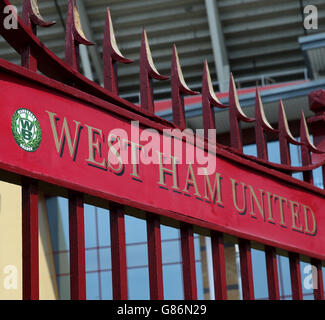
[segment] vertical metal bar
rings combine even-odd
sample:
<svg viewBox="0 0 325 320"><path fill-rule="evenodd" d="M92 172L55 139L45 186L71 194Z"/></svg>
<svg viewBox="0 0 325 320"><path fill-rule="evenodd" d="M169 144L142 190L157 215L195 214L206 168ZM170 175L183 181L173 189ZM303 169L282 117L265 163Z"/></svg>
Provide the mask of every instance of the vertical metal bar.
<svg viewBox="0 0 325 320"><path fill-rule="evenodd" d="M255 119L256 117L255 128L256 137L257 153L258 157L264 160L268 160L268 156L267 141L265 135L265 131L276 133L277 131L273 129L267 120L265 116L264 109L259 91L256 88L256 96ZM267 275L268 284L269 300L280 300L279 288L278 275L276 255L276 249L273 247L265 246L265 252Z"/></svg>
<svg viewBox="0 0 325 320"><path fill-rule="evenodd" d="M195 255L194 246L193 229L192 225L182 224L180 229L181 235L182 260L183 271L183 275L184 295L185 300L196 300L197 298L196 272L195 267Z"/></svg>
<svg viewBox="0 0 325 320"><path fill-rule="evenodd" d="M86 286L85 263L85 249L84 226L84 213L83 200L82 195L76 193L70 192L69 195L69 232L70 254L70 284L71 300L86 300Z"/></svg>
<svg viewBox="0 0 325 320"><path fill-rule="evenodd" d="M185 82L181 68L177 50L175 43L173 46L173 52L171 72L171 79L172 99L173 123L182 129L186 129L186 121L184 99L184 95L187 94L192 95L196 95L200 93L189 89Z"/></svg>
<svg viewBox="0 0 325 320"><path fill-rule="evenodd" d="M280 300L279 283L278 275L277 262L276 251L275 247L265 246L265 253L266 261L267 273L268 287L269 299L272 300Z"/></svg>
<svg viewBox="0 0 325 320"><path fill-rule="evenodd" d="M22 187L22 241L23 286L23 300L39 300L39 263L38 240L38 183L23 178ZM28 45L21 48L21 65L30 70L36 72L37 70L37 60L32 56L31 49ZM28 1L25 0L23 6L23 21L36 35L36 26L33 26L29 18L28 5Z"/></svg>
<svg viewBox="0 0 325 320"><path fill-rule="evenodd" d="M314 299L317 300L324 300L324 285L323 281L322 264L320 260L316 259L311 259L311 264L317 268L316 281L317 286L318 287L314 288ZM314 284L314 280L313 278L313 282ZM314 272L313 275L314 277Z"/></svg>
<svg viewBox="0 0 325 320"><path fill-rule="evenodd" d="M153 61L149 45L146 31L143 29L141 46L140 53L140 90L141 108L150 112L154 113L155 111L154 101L153 86L153 79L160 80L166 80L169 78L162 75L160 75L153 64Z"/></svg>
<svg viewBox="0 0 325 320"><path fill-rule="evenodd" d="M162 256L161 242L160 221L159 216L148 214L147 219L147 232L148 254L149 273L150 289L150 296L151 300L164 300L163 283Z"/></svg>
<svg viewBox="0 0 325 320"><path fill-rule="evenodd" d="M125 233L125 225L123 207L114 204L110 210L110 222L111 244L112 273L113 295L113 300L128 300L127 275L126 250Z"/></svg>
<svg viewBox="0 0 325 320"><path fill-rule="evenodd" d="M252 265L251 250L250 241L245 239L239 239L240 266L241 270L242 287L243 299L246 300L254 300L254 291L253 276Z"/></svg>
<svg viewBox="0 0 325 320"><path fill-rule="evenodd" d="M38 233L38 186L37 182L25 179L22 184L22 255L23 263L22 261L23 275L23 300L39 300L39 256Z"/></svg>
<svg viewBox="0 0 325 320"><path fill-rule="evenodd" d="M215 300L227 300L227 294L226 273L225 262L224 247L223 234L218 232L211 232L211 237L212 255L214 274L214 280Z"/></svg>
<svg viewBox="0 0 325 320"><path fill-rule="evenodd" d="M303 296L302 295L302 289L301 274L300 267L299 254L291 252L289 252L289 258L290 270L291 282L292 294L293 300L302 300Z"/></svg>

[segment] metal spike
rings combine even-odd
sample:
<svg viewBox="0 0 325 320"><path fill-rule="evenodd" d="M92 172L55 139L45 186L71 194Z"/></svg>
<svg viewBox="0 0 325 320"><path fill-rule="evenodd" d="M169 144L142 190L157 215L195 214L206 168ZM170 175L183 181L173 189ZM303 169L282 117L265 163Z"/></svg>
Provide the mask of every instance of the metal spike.
<svg viewBox="0 0 325 320"><path fill-rule="evenodd" d="M182 72L177 50L175 43L173 46L173 52L171 74L172 101L173 117L173 122L182 129L186 129L186 121L184 105L184 94L194 95L198 95L200 93L190 89L186 84Z"/></svg>
<svg viewBox="0 0 325 320"><path fill-rule="evenodd" d="M211 79L210 72L207 60L205 60L204 63L203 83L202 86L202 95L203 93L203 87L211 106L212 105L221 108L228 108L229 106L222 104L219 100L215 94L212 83Z"/></svg>
<svg viewBox="0 0 325 320"><path fill-rule="evenodd" d="M274 133L275 131L271 126L267 120L265 114L264 109L258 88L256 88L256 93L255 116L255 120L256 118L255 127L255 135L257 150L257 156L262 159L264 160L268 160L268 153L266 136L265 135L265 131L272 132Z"/></svg>
<svg viewBox="0 0 325 320"><path fill-rule="evenodd" d="M293 144L296 145L301 145L301 143L296 140L292 135L290 130L289 127L286 115L283 104L282 100L280 100L279 109L279 130L280 136L284 137L288 142Z"/></svg>
<svg viewBox="0 0 325 320"><path fill-rule="evenodd" d="M228 106L221 104L221 103L215 94L212 84L209 67L206 59L204 62L204 66L202 84L202 109L204 129L204 135L208 140L208 135L209 129L216 129L215 120L214 106L221 108L228 108Z"/></svg>
<svg viewBox="0 0 325 320"><path fill-rule="evenodd" d="M23 7L23 15L22 13L23 20L26 25L30 26L30 24L35 25L33 26L49 27L55 24L57 22L53 21L48 22L44 20L40 13L37 0L24 0Z"/></svg>
<svg viewBox="0 0 325 320"><path fill-rule="evenodd" d="M117 66L117 62L126 64L133 63L134 61L126 58L122 55L117 45L113 27L111 16L109 7L107 9L105 27L104 39L103 50L103 56L104 78L104 87L108 90L113 93L118 94L118 85Z"/></svg>
<svg viewBox="0 0 325 320"><path fill-rule="evenodd" d="M141 60L146 69L146 70L151 78L158 80L165 80L169 79L169 77L161 75L160 74L157 70L153 62L153 60L150 48L146 31L143 28L142 39L141 56Z"/></svg>
<svg viewBox="0 0 325 320"><path fill-rule="evenodd" d="M265 115L264 108L258 88L256 88L256 96L255 113L256 125L262 126L263 130L273 133L278 133L279 131L273 128L268 121Z"/></svg>
<svg viewBox="0 0 325 320"><path fill-rule="evenodd" d="M70 65L74 70L79 70L79 44L87 45L87 46L95 44L88 40L84 34L81 25L78 9L76 4L76 0L69 0L68 6L68 10L66 24L66 63Z"/></svg>
<svg viewBox="0 0 325 320"><path fill-rule="evenodd" d="M31 30L33 34L37 35L37 26L48 27L52 26L56 22L46 22L42 17L39 11L37 0L24 0L23 6L22 19L26 26ZM32 71L37 72L37 59L33 55L31 51L31 47L27 44L21 51L21 65L26 68Z"/></svg>
<svg viewBox="0 0 325 320"><path fill-rule="evenodd" d="M141 50L140 55L140 85L141 107L142 109L147 110L154 113L154 105L153 90L152 79L161 80L166 80L170 78L159 74L155 66L154 65L148 41L147 35L145 29L143 29L142 38Z"/></svg>
<svg viewBox="0 0 325 320"><path fill-rule="evenodd" d="M321 153L320 151L316 149L316 148L311 141L309 135L309 133L305 117L303 111L301 111L300 133L301 141L301 156L302 166L307 167L305 166L310 166L312 162L311 159L311 152L317 153ZM312 171L304 171L303 173L303 177L304 181L311 183L313 183L313 176Z"/></svg>
<svg viewBox="0 0 325 320"><path fill-rule="evenodd" d="M230 134L231 146L241 152L243 151L243 147L241 130L239 121L241 120L245 122L252 122L256 119L251 119L246 116L241 108L238 97L235 82L232 74L231 73L229 84L229 112Z"/></svg>
<svg viewBox="0 0 325 320"><path fill-rule="evenodd" d="M307 147L309 152L314 152L312 153L321 154L325 152L316 148L314 144L313 144L311 140L305 116L303 111L301 111L300 132L301 142L301 143Z"/></svg>
<svg viewBox="0 0 325 320"><path fill-rule="evenodd" d="M231 74L230 73L229 92L229 107L233 112L233 113L237 119L246 122L254 122L255 120L256 119L249 118L245 115L240 105L239 101L236 87L233 75Z"/></svg>

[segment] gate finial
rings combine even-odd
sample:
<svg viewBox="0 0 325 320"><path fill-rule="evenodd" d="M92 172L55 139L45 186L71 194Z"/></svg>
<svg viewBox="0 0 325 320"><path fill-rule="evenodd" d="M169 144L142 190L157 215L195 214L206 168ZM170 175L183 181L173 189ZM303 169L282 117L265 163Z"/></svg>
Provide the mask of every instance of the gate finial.
<svg viewBox="0 0 325 320"><path fill-rule="evenodd" d="M22 19L24 23L32 32L35 36L37 33L37 26L48 27L52 26L56 22L46 22L42 17L39 11L37 0L24 0L23 6ZM32 71L37 72L37 61L31 51L31 46L27 45L21 49L21 65L26 68Z"/></svg>
<svg viewBox="0 0 325 320"><path fill-rule="evenodd" d="M256 137L257 153L258 157L264 159L264 160L268 160L267 142L265 136L265 131L273 133L276 133L280 131L274 129L269 123L265 115L264 109L259 90L256 87L256 94L255 117L255 133Z"/></svg>
<svg viewBox="0 0 325 320"><path fill-rule="evenodd" d="M289 143L291 143L295 145L300 145L300 142L299 142L293 137L289 128L288 122L287 119L282 100L280 100L279 107L279 118L278 122L279 134L279 143L280 151L281 163L286 165L290 165L291 163L291 159L290 152Z"/></svg>
<svg viewBox="0 0 325 320"><path fill-rule="evenodd" d="M289 128L288 122L284 108L284 106L282 100L280 100L279 107L279 125L278 123L279 129L279 133L280 137L282 137L286 139L288 143L291 143L295 145L300 145L300 142L299 142L293 137L291 132Z"/></svg>
<svg viewBox="0 0 325 320"><path fill-rule="evenodd" d="M309 152L320 154L324 153L324 152L315 147L310 138L309 130L307 124L305 116L303 111L301 111L300 131L301 143L301 144L307 147Z"/></svg>
<svg viewBox="0 0 325 320"><path fill-rule="evenodd" d="M161 80L166 80L170 78L165 76L159 74L159 73L154 65L149 45L146 31L143 28L142 38L142 42L140 56L140 88L141 104L141 108L150 112L154 113L154 103L153 92L152 79Z"/></svg>
<svg viewBox="0 0 325 320"><path fill-rule="evenodd" d="M206 59L204 62L204 67L202 83L202 108L204 128L204 134L207 139L208 137L208 129L216 129L215 120L214 107L224 108L228 108L228 106L221 103L215 94L212 83L208 63Z"/></svg>
<svg viewBox="0 0 325 320"><path fill-rule="evenodd" d="M104 37L103 52L104 81L104 87L111 92L118 95L118 85L117 66L117 62L126 64L133 63L134 61L126 58L122 55L117 45L114 30L109 7L107 8L106 17Z"/></svg>
<svg viewBox="0 0 325 320"><path fill-rule="evenodd" d="M174 43L173 48L173 52L171 72L171 78L172 100L173 118L173 122L182 129L186 129L186 122L184 104L184 94L193 95L197 95L200 93L190 89L185 82L182 71L176 46Z"/></svg>
<svg viewBox="0 0 325 320"><path fill-rule="evenodd" d="M66 63L70 65L74 70L79 70L79 44L87 45L87 46L95 44L88 40L84 34L83 30L82 30L80 18L78 10L76 3L76 0L69 0L67 17L66 24L66 50L65 54L66 58Z"/></svg>
<svg viewBox="0 0 325 320"><path fill-rule="evenodd" d="M32 23L32 27L37 26L45 27L49 27L55 24L57 22L53 21L48 22L44 20L40 13L37 0L24 0L22 17L24 22L29 27Z"/></svg>
<svg viewBox="0 0 325 320"><path fill-rule="evenodd" d="M256 124L260 125L263 129L263 130L268 131L272 133L276 133L279 132L279 131L273 128L268 121L265 115L264 107L262 102L260 93L257 87L256 90L256 99L255 112L255 116Z"/></svg>
<svg viewBox="0 0 325 320"><path fill-rule="evenodd" d="M229 115L230 127L231 143L231 147L232 147L242 152L243 146L240 127L239 121L249 122L253 122L256 120L250 118L245 115L240 105L237 93L237 91L233 75L230 73L229 90Z"/></svg>

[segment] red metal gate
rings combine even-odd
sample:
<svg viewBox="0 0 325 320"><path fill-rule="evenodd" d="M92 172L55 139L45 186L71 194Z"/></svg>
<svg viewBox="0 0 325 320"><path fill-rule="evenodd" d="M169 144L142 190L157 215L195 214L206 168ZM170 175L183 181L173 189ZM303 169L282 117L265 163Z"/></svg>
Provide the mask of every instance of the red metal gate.
<svg viewBox="0 0 325 320"><path fill-rule="evenodd" d="M84 226L83 205L89 195L94 203L107 202L110 212L113 299L128 299L124 215L126 206L141 210L145 217L147 225L150 292L151 299L164 299L160 227L162 217L171 220L180 228L184 292L185 299L197 299L193 229L211 237L215 295L216 299L227 299L227 289L223 238L226 233L238 238L243 299L254 299L251 247L251 240L264 245L266 259L269 299L280 299L276 254L278 248L288 251L293 299L302 299L302 284L300 270L300 256L308 257L317 270L318 287L314 291L314 299L324 299L322 268L324 257L325 226L321 216L325 192L313 186L312 170L325 165L322 157L315 158L318 163L312 163L312 154L323 154L311 142L305 117L301 115L300 141L296 140L290 132L282 102L280 103L278 129L273 129L266 119L259 91L256 91L255 119L247 118L240 106L233 77L230 78L229 105L222 105L214 94L207 63L203 64L202 103L205 138L196 138L196 145L211 157L222 172L214 176L214 187L212 191L211 176L204 174L201 182L196 180L193 168L197 169L197 164L192 163L179 167L170 155L170 166L164 166L164 160L144 168L147 181L140 175L137 163L127 168L119 161L120 168L109 166L102 147L104 140L112 144L104 129L113 123L129 132L133 127L128 122L137 121L140 125L140 134L146 128L156 129L160 140L164 129L185 129L184 95L200 94L189 89L184 81L176 48L173 48L171 79L172 104L174 119L173 124L154 115L153 79L164 80L168 78L159 74L153 64L146 33L143 31L140 59L140 82L141 108L119 97L118 90L117 63L131 63L117 48L109 10L107 14L103 54L105 84L103 88L79 74L79 44L91 45L81 30L75 0L69 0L66 30L66 62L62 61L43 45L36 36L37 26L50 27L53 23L46 23L39 14L36 1L25 0L22 19L18 17L18 28L9 30L1 23L0 33L21 56L22 68L0 59L0 79L3 90L3 130L11 130L9 123L14 111L27 105L37 117L42 126L42 139L47 141L34 153L21 150L8 133L1 143L6 153L0 156L2 179L22 185L23 221L23 299L39 299L38 247L38 192L40 188L67 194L69 199L69 223L71 299L86 299ZM231 147L211 145L207 130L215 128L214 107L229 109ZM315 143L320 144L325 136L323 127L325 102L323 90L310 95L311 109L317 113L311 121ZM254 122L258 157L244 156L240 122ZM268 159L266 132L278 135L282 164L271 163ZM291 166L289 143L300 146L303 167ZM137 187L124 188L128 183L121 168L131 170L130 175ZM5 18L4 7L11 4L6 0L0 0L1 20ZM304 182L291 177L293 172L303 172ZM154 188L154 170L160 173L158 188ZM77 157L88 151L86 164L80 162ZM82 132L88 131L88 145L80 138ZM234 205L236 216L227 211L230 205ZM133 152L136 142L126 140ZM102 174L110 169L113 174L106 178ZM178 179L183 179L185 186L181 191ZM181 136L181 144L190 144Z"/></svg>

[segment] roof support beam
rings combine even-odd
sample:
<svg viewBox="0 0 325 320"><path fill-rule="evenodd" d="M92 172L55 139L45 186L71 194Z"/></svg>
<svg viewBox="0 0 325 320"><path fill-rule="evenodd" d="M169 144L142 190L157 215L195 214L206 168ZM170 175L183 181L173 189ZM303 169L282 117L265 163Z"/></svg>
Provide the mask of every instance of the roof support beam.
<svg viewBox="0 0 325 320"><path fill-rule="evenodd" d="M228 91L228 83L230 68L226 49L222 27L220 22L220 18L218 9L217 4L217 0L205 0L206 7L211 39L213 50L214 58L219 84L219 89L223 92Z"/></svg>

